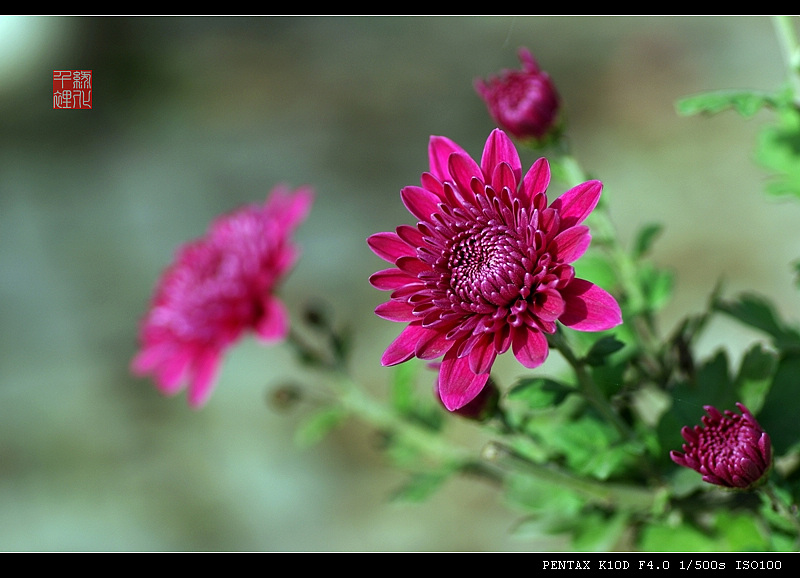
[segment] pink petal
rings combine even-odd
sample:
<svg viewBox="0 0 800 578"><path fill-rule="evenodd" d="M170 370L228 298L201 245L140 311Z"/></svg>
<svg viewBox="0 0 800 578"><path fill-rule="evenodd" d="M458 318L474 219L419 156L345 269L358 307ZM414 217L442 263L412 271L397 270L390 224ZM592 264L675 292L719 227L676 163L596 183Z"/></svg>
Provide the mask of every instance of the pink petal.
<svg viewBox="0 0 800 578"><path fill-rule="evenodd" d="M280 300L271 295L267 295L262 301L263 312L261 317L257 322L255 330L259 338L263 341L270 343L284 339L288 333L289 329L289 316L288 312Z"/></svg>
<svg viewBox="0 0 800 578"><path fill-rule="evenodd" d="M517 181L513 171L507 163L503 162L496 166L491 177L491 183L496 192L500 192L503 188L507 188L514 194L517 190Z"/></svg>
<svg viewBox="0 0 800 578"><path fill-rule="evenodd" d="M502 162L509 164L517 181L521 179L521 162L517 151L513 143L507 135L501 129L494 129L487 140L484 149L481 160L481 167L486 181L490 180L494 172L495 167Z"/></svg>
<svg viewBox="0 0 800 578"><path fill-rule="evenodd" d="M405 206L414 216L423 221L430 221L431 215L440 212L438 205L441 201L436 195L420 187L412 186L407 186L401 190L401 198Z"/></svg>
<svg viewBox="0 0 800 578"><path fill-rule="evenodd" d="M602 182L595 180L582 183L565 192L559 197L552 202L551 207L558 210L560 214L562 230L580 223L587 217L596 206L599 200L602 190Z"/></svg>
<svg viewBox="0 0 800 578"><path fill-rule="evenodd" d="M545 192L549 184L551 175L548 161L544 158L539 158L531 167L524 177L521 192L531 201L536 194Z"/></svg>
<svg viewBox="0 0 800 578"><path fill-rule="evenodd" d="M469 367L469 357L460 359L455 355L456 347L449 350L442 360L439 375L439 392L442 402L449 411L453 411L459 409L470 402L481 392L489 377L489 373L475 374Z"/></svg>
<svg viewBox="0 0 800 578"><path fill-rule="evenodd" d="M559 292L553 289L547 290L536 292L533 308L533 313L539 318L545 321L555 321L563 314L566 306L564 301Z"/></svg>
<svg viewBox="0 0 800 578"><path fill-rule="evenodd" d="M265 212L273 214L281 214L280 222L287 228L293 228L299 223L305 219L309 212L313 203L313 190L309 187L299 187L292 193L290 189L285 185L281 184L274 187L264 208Z"/></svg>
<svg viewBox="0 0 800 578"><path fill-rule="evenodd" d="M403 322L409 322L417 320L417 318L413 313L413 306L403 301L392 300L376 307L375 314L382 318L390 321Z"/></svg>
<svg viewBox="0 0 800 578"><path fill-rule="evenodd" d="M387 232L382 232L370 236L367 240L368 245L373 252L382 259L390 263L394 263L400 256L415 256L415 250L402 240L397 233Z"/></svg>
<svg viewBox="0 0 800 578"><path fill-rule="evenodd" d="M550 247L550 251L558 261L565 263L572 263L582 256L588 248L591 242L591 236L588 227L581 225L563 229L553 240Z"/></svg>
<svg viewBox="0 0 800 578"><path fill-rule="evenodd" d="M583 279L576 278L560 291L566 305L565 312L558 320L563 324L577 330L588 331L600 331L612 328L622 323L621 311L614 297L601 288Z"/></svg>
<svg viewBox="0 0 800 578"><path fill-rule="evenodd" d="M407 273L395 268L391 268L376 272L369 277L370 284L377 289L382 290L393 290L416 281L416 279Z"/></svg>
<svg viewBox="0 0 800 578"><path fill-rule="evenodd" d="M531 369L538 367L543 364L548 356L549 348L546 338L542 332L525 327L515 328L512 345L513 352L518 361L524 366Z"/></svg>
<svg viewBox="0 0 800 578"><path fill-rule="evenodd" d="M396 230L399 237L411 247L420 247L424 245L423 236L421 232L417 228L410 225L399 225ZM415 252L412 254L416 254L416 250Z"/></svg>
<svg viewBox="0 0 800 578"><path fill-rule="evenodd" d="M489 373L498 353L494 347L494 336L490 333L485 333L475 344L468 355L470 370L477 374Z"/></svg>
<svg viewBox="0 0 800 578"><path fill-rule="evenodd" d="M416 352L416 356L421 359L435 359L445 354L455 343L451 340L446 339L445 333L437 331L430 331L429 336L423 338L417 343Z"/></svg>
<svg viewBox="0 0 800 578"><path fill-rule="evenodd" d="M424 329L418 321L407 326L393 342L389 346L384 353L381 359L382 366L390 366L398 364L408 360L414 357L417 344L421 339L428 339L430 330Z"/></svg>
<svg viewBox="0 0 800 578"><path fill-rule="evenodd" d="M463 192L463 194L469 195L471 191L471 182L473 178L478 178L483 181L483 176L480 168L474 160L466 153L455 153L450 156L449 163L449 171L459 191Z"/></svg>
<svg viewBox="0 0 800 578"><path fill-rule="evenodd" d="M430 173L438 179L443 182L451 179L449 172L449 158L451 154L456 153L466 154L463 148L448 138L441 136L431 136L429 143L429 153Z"/></svg>
<svg viewBox="0 0 800 578"><path fill-rule="evenodd" d="M221 358L220 352L213 350L208 350L195 361L194 372L194 377L189 385L187 399L190 407L197 409L201 407L206 403L212 392Z"/></svg>

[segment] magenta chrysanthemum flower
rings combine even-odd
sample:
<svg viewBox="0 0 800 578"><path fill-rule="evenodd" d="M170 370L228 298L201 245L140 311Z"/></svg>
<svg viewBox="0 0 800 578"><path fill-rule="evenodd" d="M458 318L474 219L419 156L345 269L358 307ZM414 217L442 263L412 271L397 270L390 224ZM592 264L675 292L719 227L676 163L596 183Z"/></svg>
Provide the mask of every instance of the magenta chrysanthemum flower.
<svg viewBox="0 0 800 578"><path fill-rule="evenodd" d="M681 434L687 443L682 445L683 453L671 450L670 457L676 464L693 469L702 475L703 481L728 488L751 489L764 481L772 463L772 451L770 438L746 407L740 403L736 403L741 415L725 409L724 415L712 406L703 406L708 415L701 418L704 426L682 427Z"/></svg>
<svg viewBox="0 0 800 578"><path fill-rule="evenodd" d="M223 352L247 330L252 330L264 342L277 342L288 334L289 322L287 310L274 294L277 285L295 263L300 252L289 239L294 230L306 217L312 202L312 190L302 187L293 193L284 186L276 186L263 204L244 207L213 222L205 236L180 248L173 263L164 273L156 289L151 307L142 324L140 335L141 349L132 361L131 370L138 375L153 374L158 387L166 394L175 394L188 382L188 403L194 407L202 406L210 396Z"/></svg>
<svg viewBox="0 0 800 578"><path fill-rule="evenodd" d="M556 320L577 330L596 331L612 328L622 322L619 306L610 294L586 280L576 278L572 264L590 245L589 228L581 224L598 203L603 184L592 180L572 188L548 205L546 191L550 178L549 164L540 158L523 177L518 152L505 133L497 129L488 137L479 166L460 146L445 137L431 136L429 148L430 172L423 173L420 186L408 186L400 192L406 208L419 220L416 227L401 224L395 231L372 235L367 242L377 255L395 266L372 275L369 282L378 289L392 291L391 300L377 307L376 314L385 319L409 324L382 356L382 365L395 365L414 357L429 360L443 356L439 377L439 392L444 405L451 411L467 405L484 387L496 356L511 348L519 362L531 369L543 363L549 352L545 335L556 331Z"/></svg>
<svg viewBox="0 0 800 578"><path fill-rule="evenodd" d="M475 81L475 89L486 103L490 114L500 127L505 129L518 138L530 138L541 139L549 134L557 125L560 108L560 100L554 85L548 74L542 71L529 51L522 47L519 51L519 57L522 64L522 70L504 70L499 76L490 78L487 82L480 79Z"/></svg>

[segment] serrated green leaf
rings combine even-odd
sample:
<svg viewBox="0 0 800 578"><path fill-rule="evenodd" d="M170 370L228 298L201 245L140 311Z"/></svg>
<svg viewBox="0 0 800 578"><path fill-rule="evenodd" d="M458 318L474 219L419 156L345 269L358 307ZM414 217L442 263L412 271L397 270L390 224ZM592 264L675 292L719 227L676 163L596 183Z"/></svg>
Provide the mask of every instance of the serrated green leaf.
<svg viewBox="0 0 800 578"><path fill-rule="evenodd" d="M711 115L731 109L735 111L745 118L750 118L763 108L776 106L776 100L773 94L763 92L744 90L720 90L691 96L680 99L676 104L677 113L684 116L700 114L707 114Z"/></svg>
<svg viewBox="0 0 800 578"><path fill-rule="evenodd" d="M342 408L336 407L328 407L314 413L302 423L295 433L294 439L296 444L301 447L310 447L321 441L330 431L342 423L348 414Z"/></svg>

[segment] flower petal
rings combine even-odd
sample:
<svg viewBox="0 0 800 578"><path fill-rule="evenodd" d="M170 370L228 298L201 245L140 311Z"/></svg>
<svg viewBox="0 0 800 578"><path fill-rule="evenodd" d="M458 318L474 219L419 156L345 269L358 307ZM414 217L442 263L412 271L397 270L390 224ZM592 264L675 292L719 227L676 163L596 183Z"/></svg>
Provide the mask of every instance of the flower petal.
<svg viewBox="0 0 800 578"><path fill-rule="evenodd" d="M413 306L403 301L391 300L376 307L375 314L382 318L390 321L403 322L417 321L417 317L413 313Z"/></svg>
<svg viewBox="0 0 800 578"><path fill-rule="evenodd" d="M527 368L532 369L541 366L549 355L549 347L545 336L539 331L524 327L514 329L512 348L514 355L521 364Z"/></svg>
<svg viewBox="0 0 800 578"><path fill-rule="evenodd" d="M385 351L381 359L382 366L390 366L398 364L408 360L414 357L415 352L418 341L422 338L428 338L427 334L430 330L424 329L418 321L408 325L390 345Z"/></svg>
<svg viewBox="0 0 800 578"><path fill-rule="evenodd" d="M463 148L447 137L439 136L431 136L429 143L429 153L430 173L440 181L452 180L449 171L449 157L454 153L459 153L466 154Z"/></svg>
<svg viewBox="0 0 800 578"><path fill-rule="evenodd" d="M457 347L449 350L442 360L439 375L439 395L446 408L450 411L459 409L474 399L484 387L489 377L489 373L475 374L470 368L469 357L459 359L455 354Z"/></svg>
<svg viewBox="0 0 800 578"><path fill-rule="evenodd" d="M557 260L563 263L572 263L582 256L588 248L591 242L591 236L588 227L580 225L564 229L552 240L550 247L550 252L555 256Z"/></svg>
<svg viewBox="0 0 800 578"><path fill-rule="evenodd" d="M262 301L263 312L260 319L256 323L255 330L259 338L266 343L273 343L283 339L288 335L290 321L288 312L282 302L278 299L271 295L267 295Z"/></svg>
<svg viewBox="0 0 800 578"><path fill-rule="evenodd" d="M188 388L187 400L190 407L197 409L203 406L208 400L213 390L219 365L221 361L220 353L216 351L208 350L196 360L193 368L194 376Z"/></svg>
<svg viewBox="0 0 800 578"><path fill-rule="evenodd" d="M377 289L382 290L393 290L416 281L414 277L396 268L391 268L376 272L369 277L370 284Z"/></svg>
<svg viewBox="0 0 800 578"><path fill-rule="evenodd" d="M430 221L433 214L441 212L438 205L441 201L436 195L420 187L414 186L406 186L401 191L401 199L408 210L421 221Z"/></svg>
<svg viewBox="0 0 800 578"><path fill-rule="evenodd" d="M621 311L614 297L601 288L583 279L576 278L560 291L566 305L564 314L558 319L561 323L574 329L585 331L601 331L610 329L622 323Z"/></svg>
<svg viewBox="0 0 800 578"><path fill-rule="evenodd" d="M517 181L521 180L521 162L515 146L508 136L501 129L494 129L487 140L484 149L480 165L484 176L484 182L489 182L497 165L504 162L508 164L511 168Z"/></svg>
<svg viewBox="0 0 800 578"><path fill-rule="evenodd" d="M390 263L395 263L398 258L402 256L414 256L416 252L413 247L409 246L397 233L387 232L382 232L371 235L367 240L370 249L379 257Z"/></svg>
<svg viewBox="0 0 800 578"><path fill-rule="evenodd" d="M596 206L600 198L603 184L600 181L594 180L582 183L565 192L551 203L551 207L558 210L560 217L562 230L580 223L589 215Z"/></svg>

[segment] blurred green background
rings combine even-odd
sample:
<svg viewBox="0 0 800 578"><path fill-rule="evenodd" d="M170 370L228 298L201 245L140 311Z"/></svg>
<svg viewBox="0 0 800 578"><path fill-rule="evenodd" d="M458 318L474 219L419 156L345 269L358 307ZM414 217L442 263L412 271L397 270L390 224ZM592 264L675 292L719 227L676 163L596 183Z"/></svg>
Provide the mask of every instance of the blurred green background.
<svg viewBox="0 0 800 578"><path fill-rule="evenodd" d="M187 408L184 395L164 399L148 381L128 375L138 327L157 277L179 244L202 234L212 218L245 203L261 201L276 182L314 185L317 204L297 235L305 254L281 291L292 313L316 299L333 307L338 321L355 327L354 373L379 397L385 396L389 375L377 360L402 326L375 318L372 309L386 297L369 286L366 278L384 264L367 249L366 236L412 221L398 195L426 169L428 135L448 135L478 158L493 124L472 87L473 79L518 66L517 47L527 46L553 78L565 102L572 145L585 167L602 180L624 242L643 224L657 220L667 227L652 256L677 274L676 296L663 315L666 330L682 315L699 311L718 278L725 277L729 293L752 288L774 300L785 315L797 319L790 263L800 255L799 204L768 200L761 191L765 176L751 161L754 138L769 114L745 122L731 112L707 119L677 117L675 99L712 88L776 88L783 80L781 54L767 17L223 17L93 18L0 16L0 550L554 550L563 547L559 539L512 537L519 514L506 508L497 490L474 480L454 480L424 505L389 505L386 498L405 478L380 455L373 430L359 423L349 424L309 450L294 447L293 432L302 414L276 412L266 401L268 388L292 379L308 380L285 347L262 347L250 337L229 352L211 402L199 413ZM52 110L49 78L55 69L93 69L93 110ZM702 342L705 352L724 346L735 356L756 336L718 319ZM524 372L506 355L495 366L504 385Z"/></svg>

